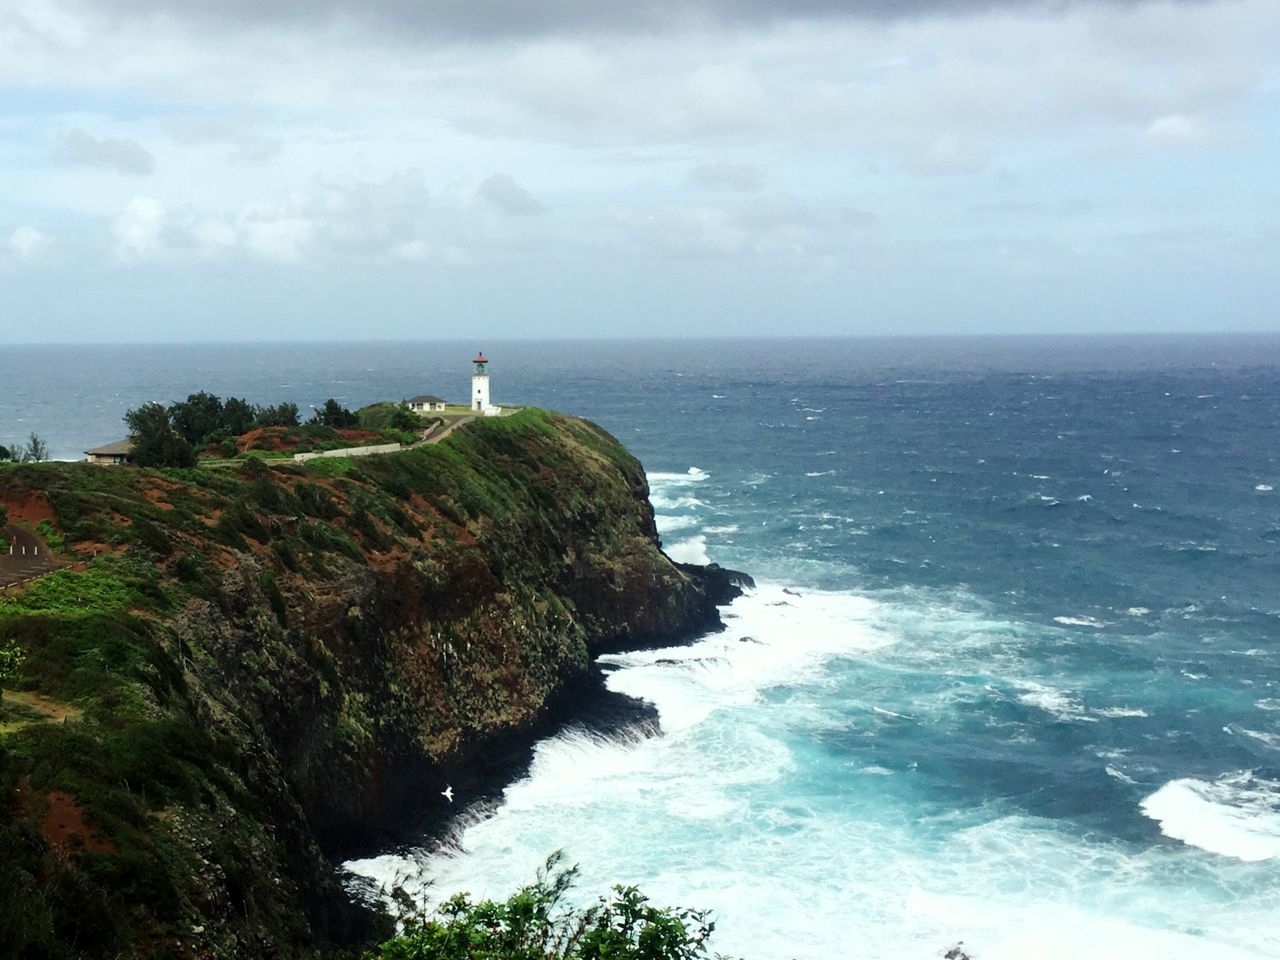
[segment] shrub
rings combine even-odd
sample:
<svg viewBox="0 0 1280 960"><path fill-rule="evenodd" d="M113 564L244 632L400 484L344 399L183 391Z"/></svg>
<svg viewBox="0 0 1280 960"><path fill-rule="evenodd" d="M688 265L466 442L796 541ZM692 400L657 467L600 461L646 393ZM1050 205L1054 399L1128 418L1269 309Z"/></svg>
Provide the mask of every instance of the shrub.
<svg viewBox="0 0 1280 960"><path fill-rule="evenodd" d="M39 536L45 540L49 547L55 550L62 550L65 546L65 538L48 521L42 519L38 524L36 529Z"/></svg>
<svg viewBox="0 0 1280 960"><path fill-rule="evenodd" d="M535 881L501 903L487 900L474 904L466 893L450 897L431 916L419 916L407 921L403 934L382 944L375 955L383 960L695 960L707 956L707 942L715 926L704 911L655 907L634 887L616 886L611 896L601 897L593 907L577 911L563 903L576 878L577 867L559 869L560 853L550 857Z"/></svg>
<svg viewBox="0 0 1280 960"><path fill-rule="evenodd" d="M25 658L24 651L15 641L9 638L0 638L0 685L16 676Z"/></svg>

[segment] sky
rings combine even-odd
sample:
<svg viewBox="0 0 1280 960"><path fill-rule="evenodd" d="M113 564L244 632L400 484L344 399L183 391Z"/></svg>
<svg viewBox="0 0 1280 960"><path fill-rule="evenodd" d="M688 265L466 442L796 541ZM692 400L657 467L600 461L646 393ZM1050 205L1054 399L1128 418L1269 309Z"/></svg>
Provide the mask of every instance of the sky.
<svg viewBox="0 0 1280 960"><path fill-rule="evenodd" d="M631 0L0 0L0 343L647 336L1280 331L1280 3L1271 0Z"/></svg>

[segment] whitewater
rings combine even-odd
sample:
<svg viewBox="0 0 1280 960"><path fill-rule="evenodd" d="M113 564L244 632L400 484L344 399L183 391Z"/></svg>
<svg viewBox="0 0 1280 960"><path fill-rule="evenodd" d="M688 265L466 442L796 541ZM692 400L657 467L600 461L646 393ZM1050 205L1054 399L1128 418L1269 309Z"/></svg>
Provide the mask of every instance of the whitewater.
<svg viewBox="0 0 1280 960"><path fill-rule="evenodd" d="M1059 725L1084 731L1094 778L1134 788L1148 764L1089 725L1135 723L1149 717L1142 696L1096 680L1070 689L1023 644L1025 637L1052 628L998 619L974 598L943 591L826 590L813 586L813 564L799 563L786 581L765 581L722 611L727 629L688 646L601 657L610 689L655 705L661 729L607 738L574 728L538 745L529 774L506 790L499 805L470 812L447 844L350 862L347 869L386 890L397 883L424 897L460 889L498 897L526 882L549 852L561 849L582 866L583 892L598 893L616 882L635 883L660 902L709 907L718 919L716 949L736 956L774 960L791 957L936 957L956 943L983 960L1092 957L1096 960L1255 960L1280 956L1275 867L1280 858L1280 784L1246 771L1230 771L1211 781L1180 777L1120 800L1155 829L1139 840L1066 817L1017 809L993 789L957 802L937 759L952 739L1011 755ZM712 478L696 467L649 477L659 530L674 535L667 552L681 560L708 562L708 540L739 527L712 522L697 489ZM1108 624L1087 616L1056 616L1050 622L1064 628L1103 629Z"/></svg>

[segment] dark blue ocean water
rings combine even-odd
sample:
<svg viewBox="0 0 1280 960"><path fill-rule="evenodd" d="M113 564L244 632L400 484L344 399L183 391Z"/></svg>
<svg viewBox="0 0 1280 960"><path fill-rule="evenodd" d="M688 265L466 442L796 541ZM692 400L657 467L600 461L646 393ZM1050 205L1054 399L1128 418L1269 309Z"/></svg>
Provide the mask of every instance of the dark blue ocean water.
<svg viewBox="0 0 1280 960"><path fill-rule="evenodd" d="M641 743L604 743L571 734L541 746L531 775L461 835L463 851L381 858L357 866L373 876L423 869L441 884L503 892L558 846L583 863L587 883L636 882L660 899L713 906L721 918L720 948L752 957L929 957L959 938L979 957L1280 957L1280 492L1280 337L397 344L278 346L0 349L0 443L38 431L63 458L118 436L124 408L201 389L308 406L333 396L350 405L426 392L462 398L475 348L490 354L494 401L544 405L598 419L646 463L665 546L679 559L716 561L753 572L762 587L727 610L728 632L681 651L611 658L611 685L657 703L665 736Z"/></svg>

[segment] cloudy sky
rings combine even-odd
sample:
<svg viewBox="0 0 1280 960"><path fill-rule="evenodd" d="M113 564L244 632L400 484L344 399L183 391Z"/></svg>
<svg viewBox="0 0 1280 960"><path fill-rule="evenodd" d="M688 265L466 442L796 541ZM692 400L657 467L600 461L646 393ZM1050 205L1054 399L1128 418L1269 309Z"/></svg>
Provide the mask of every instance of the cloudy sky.
<svg viewBox="0 0 1280 960"><path fill-rule="evenodd" d="M0 0L0 342L383 338L520 336L1280 330L1280 4L1274 0L627 0Z"/></svg>

